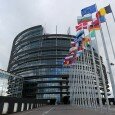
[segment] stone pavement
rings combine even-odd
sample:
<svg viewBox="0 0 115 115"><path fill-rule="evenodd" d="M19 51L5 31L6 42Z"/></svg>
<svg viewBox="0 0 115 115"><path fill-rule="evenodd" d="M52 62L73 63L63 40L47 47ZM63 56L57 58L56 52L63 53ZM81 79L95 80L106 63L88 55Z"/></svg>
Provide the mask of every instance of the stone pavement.
<svg viewBox="0 0 115 115"><path fill-rule="evenodd" d="M35 109L23 112L15 113L11 115L115 115L115 109L114 107L112 108L111 109L108 113L106 110L106 109L101 112L97 110L89 109L85 109L74 106L68 105L57 105L53 106L48 106L42 107Z"/></svg>

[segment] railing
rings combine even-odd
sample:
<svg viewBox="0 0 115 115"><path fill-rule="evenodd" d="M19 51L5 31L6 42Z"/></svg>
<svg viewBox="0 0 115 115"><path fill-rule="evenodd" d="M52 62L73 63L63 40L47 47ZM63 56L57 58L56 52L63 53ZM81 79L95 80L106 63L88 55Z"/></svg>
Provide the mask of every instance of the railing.
<svg viewBox="0 0 115 115"><path fill-rule="evenodd" d="M0 115L7 114L12 114L12 113L24 111L29 110L35 108L36 108L47 105L48 100L44 99L43 100L41 99L24 99L20 98L8 97L0 97Z"/></svg>

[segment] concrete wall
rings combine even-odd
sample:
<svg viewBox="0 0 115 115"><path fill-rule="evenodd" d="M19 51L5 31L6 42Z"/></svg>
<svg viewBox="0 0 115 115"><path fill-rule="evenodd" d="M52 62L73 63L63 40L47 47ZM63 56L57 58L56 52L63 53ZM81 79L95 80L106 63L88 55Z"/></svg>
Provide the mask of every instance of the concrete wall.
<svg viewBox="0 0 115 115"><path fill-rule="evenodd" d="M37 108L41 106L47 105L47 103L48 101L44 99L45 100L35 99L28 99L16 98L12 97L14 98L10 97L0 97L0 115L7 114L9 114L17 112L25 111L30 109Z"/></svg>

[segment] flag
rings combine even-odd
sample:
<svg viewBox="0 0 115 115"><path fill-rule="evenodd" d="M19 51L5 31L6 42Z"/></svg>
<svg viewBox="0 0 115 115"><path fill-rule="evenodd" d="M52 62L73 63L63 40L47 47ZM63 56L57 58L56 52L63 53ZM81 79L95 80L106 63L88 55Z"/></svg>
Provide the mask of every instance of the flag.
<svg viewBox="0 0 115 115"><path fill-rule="evenodd" d="M100 17L93 19L92 25L97 26L99 26L101 22L102 23L106 21L106 20L104 16L100 16Z"/></svg>
<svg viewBox="0 0 115 115"><path fill-rule="evenodd" d="M86 37L82 39L82 42L90 42L90 38L88 37Z"/></svg>
<svg viewBox="0 0 115 115"><path fill-rule="evenodd" d="M83 37L81 40L77 41L76 42L77 48L81 46L82 46L82 41Z"/></svg>
<svg viewBox="0 0 115 115"><path fill-rule="evenodd" d="M99 21L96 17L95 19L93 19L92 25L95 26L99 25Z"/></svg>
<svg viewBox="0 0 115 115"><path fill-rule="evenodd" d="M69 59L73 58L73 55L69 55L65 57L65 59Z"/></svg>
<svg viewBox="0 0 115 115"><path fill-rule="evenodd" d="M83 48L81 47L79 47L77 51L79 53L83 52Z"/></svg>
<svg viewBox="0 0 115 115"><path fill-rule="evenodd" d="M82 24L82 28L85 29L87 29L88 23L86 22L82 22L84 23L80 23Z"/></svg>
<svg viewBox="0 0 115 115"><path fill-rule="evenodd" d="M76 31L83 29L87 29L87 24L89 23L86 22L85 22L78 24L76 27Z"/></svg>
<svg viewBox="0 0 115 115"><path fill-rule="evenodd" d="M75 27L76 29L76 31L84 29L82 28L82 24L80 24Z"/></svg>
<svg viewBox="0 0 115 115"><path fill-rule="evenodd" d="M79 31L75 37L75 38L79 39L84 33L84 30L80 30L82 31Z"/></svg>
<svg viewBox="0 0 115 115"><path fill-rule="evenodd" d="M71 53L70 51L68 55L75 55L75 51L72 51Z"/></svg>
<svg viewBox="0 0 115 115"><path fill-rule="evenodd" d="M76 59L76 56L72 57L74 58L69 58L64 60L63 64L65 65L69 65L75 63Z"/></svg>
<svg viewBox="0 0 115 115"><path fill-rule="evenodd" d="M91 30L93 31L90 31L89 36L92 38L96 36L95 34L95 30Z"/></svg>
<svg viewBox="0 0 115 115"><path fill-rule="evenodd" d="M112 13L112 10L110 5L109 5L105 7L104 7L107 14L110 13Z"/></svg>
<svg viewBox="0 0 115 115"><path fill-rule="evenodd" d="M106 12L105 8L101 8L99 11L100 15L103 16L107 13Z"/></svg>
<svg viewBox="0 0 115 115"><path fill-rule="evenodd" d="M84 37L80 37L78 38L74 38L74 42L77 43L78 43L78 47L79 46L79 42L83 40L81 39Z"/></svg>
<svg viewBox="0 0 115 115"><path fill-rule="evenodd" d="M72 60L74 59L65 59L64 61L64 65L68 65L72 64Z"/></svg>
<svg viewBox="0 0 115 115"><path fill-rule="evenodd" d="M78 24L86 22L92 21L92 17L91 14L88 14L86 15L82 17L83 16L78 16L77 19Z"/></svg>
<svg viewBox="0 0 115 115"><path fill-rule="evenodd" d="M77 47L71 47L69 51L70 52L76 51L77 49Z"/></svg>
<svg viewBox="0 0 115 115"><path fill-rule="evenodd" d="M100 26L98 25L90 25L89 27L89 31L96 30L100 30Z"/></svg>
<svg viewBox="0 0 115 115"><path fill-rule="evenodd" d="M64 64L63 62L64 65L69 65L70 64L70 60L64 60Z"/></svg>
<svg viewBox="0 0 115 115"><path fill-rule="evenodd" d="M101 16L100 12L97 12L96 14L96 18L101 22L99 23L104 23L106 20L104 16Z"/></svg>
<svg viewBox="0 0 115 115"><path fill-rule="evenodd" d="M89 46L89 42L91 41L89 37L85 37L84 39L83 37L82 44L82 48L84 48L84 49Z"/></svg>
<svg viewBox="0 0 115 115"><path fill-rule="evenodd" d="M71 47L75 47L76 45L77 44L73 41L71 41Z"/></svg>
<svg viewBox="0 0 115 115"><path fill-rule="evenodd" d="M92 5L81 10L82 17L83 16L87 14L91 14L97 11L95 10L97 9L95 4L93 5Z"/></svg>
<svg viewBox="0 0 115 115"><path fill-rule="evenodd" d="M82 45L82 40L78 42L78 47L81 47ZM83 38L82 37L82 39L83 39Z"/></svg>
<svg viewBox="0 0 115 115"><path fill-rule="evenodd" d="M100 15L101 17L99 10L96 14L96 18L99 19Z"/></svg>
<svg viewBox="0 0 115 115"><path fill-rule="evenodd" d="M99 12L101 16L104 16L106 14L112 13L112 9L111 9L110 5L109 5L105 7L100 9Z"/></svg>
<svg viewBox="0 0 115 115"><path fill-rule="evenodd" d="M84 46L89 47L90 46L90 42L88 42L84 44L86 45Z"/></svg>
<svg viewBox="0 0 115 115"><path fill-rule="evenodd" d="M97 12L96 15L97 19L101 21L99 22L102 23L106 21L105 16L101 16L99 12Z"/></svg>
<svg viewBox="0 0 115 115"><path fill-rule="evenodd" d="M99 17L100 23L104 23L106 20L104 16L101 16Z"/></svg>

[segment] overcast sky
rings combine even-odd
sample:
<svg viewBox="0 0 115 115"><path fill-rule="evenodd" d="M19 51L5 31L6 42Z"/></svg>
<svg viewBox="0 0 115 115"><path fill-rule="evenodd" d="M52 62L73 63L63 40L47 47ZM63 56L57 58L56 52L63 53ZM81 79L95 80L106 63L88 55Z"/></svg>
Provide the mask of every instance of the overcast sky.
<svg viewBox="0 0 115 115"><path fill-rule="evenodd" d="M80 16L80 10L85 7L91 5L95 3L97 3L98 8L104 7L110 3L114 13L115 13L115 1L113 0L68 0L0 0L0 68L6 70L10 54L12 43L16 35L20 32L27 28L41 24L41 25L45 26L47 34L48 33L55 33L55 26L58 25L58 33L66 33L69 26L71 27L71 34L75 34L75 26L77 23L77 16ZM112 22L111 26L115 27L115 23ZM108 17L112 19L111 14L110 15L106 17ZM111 30L111 32L113 31L115 30ZM113 35L114 37L114 33L112 33ZM113 41L115 41L114 39L113 37Z"/></svg>
<svg viewBox="0 0 115 115"><path fill-rule="evenodd" d="M109 4L111 5L114 15L115 13L115 0L0 0L0 68L6 70L7 70L7 67L10 55L12 44L13 41L17 34L26 29L30 27L38 25L42 25L46 28L46 32L49 33L55 33L55 28L57 24L58 28L58 33L67 33L67 30L70 25L71 29L71 34L72 34L76 35L75 26L77 23L77 16L80 16L81 14L80 12L82 8L86 7L95 3L97 4L98 9L103 7ZM114 39L115 33L115 24L112 18L112 15L110 14L106 16L109 27L112 39L113 44L115 44L115 37ZM102 24L105 37L107 44L109 54L111 62L113 62L114 64L115 61L111 52L110 42L109 41L106 28L104 24ZM104 52L100 36L99 35L98 40L100 53L104 58ZM114 69L115 69L115 68L111 68Z"/></svg>

